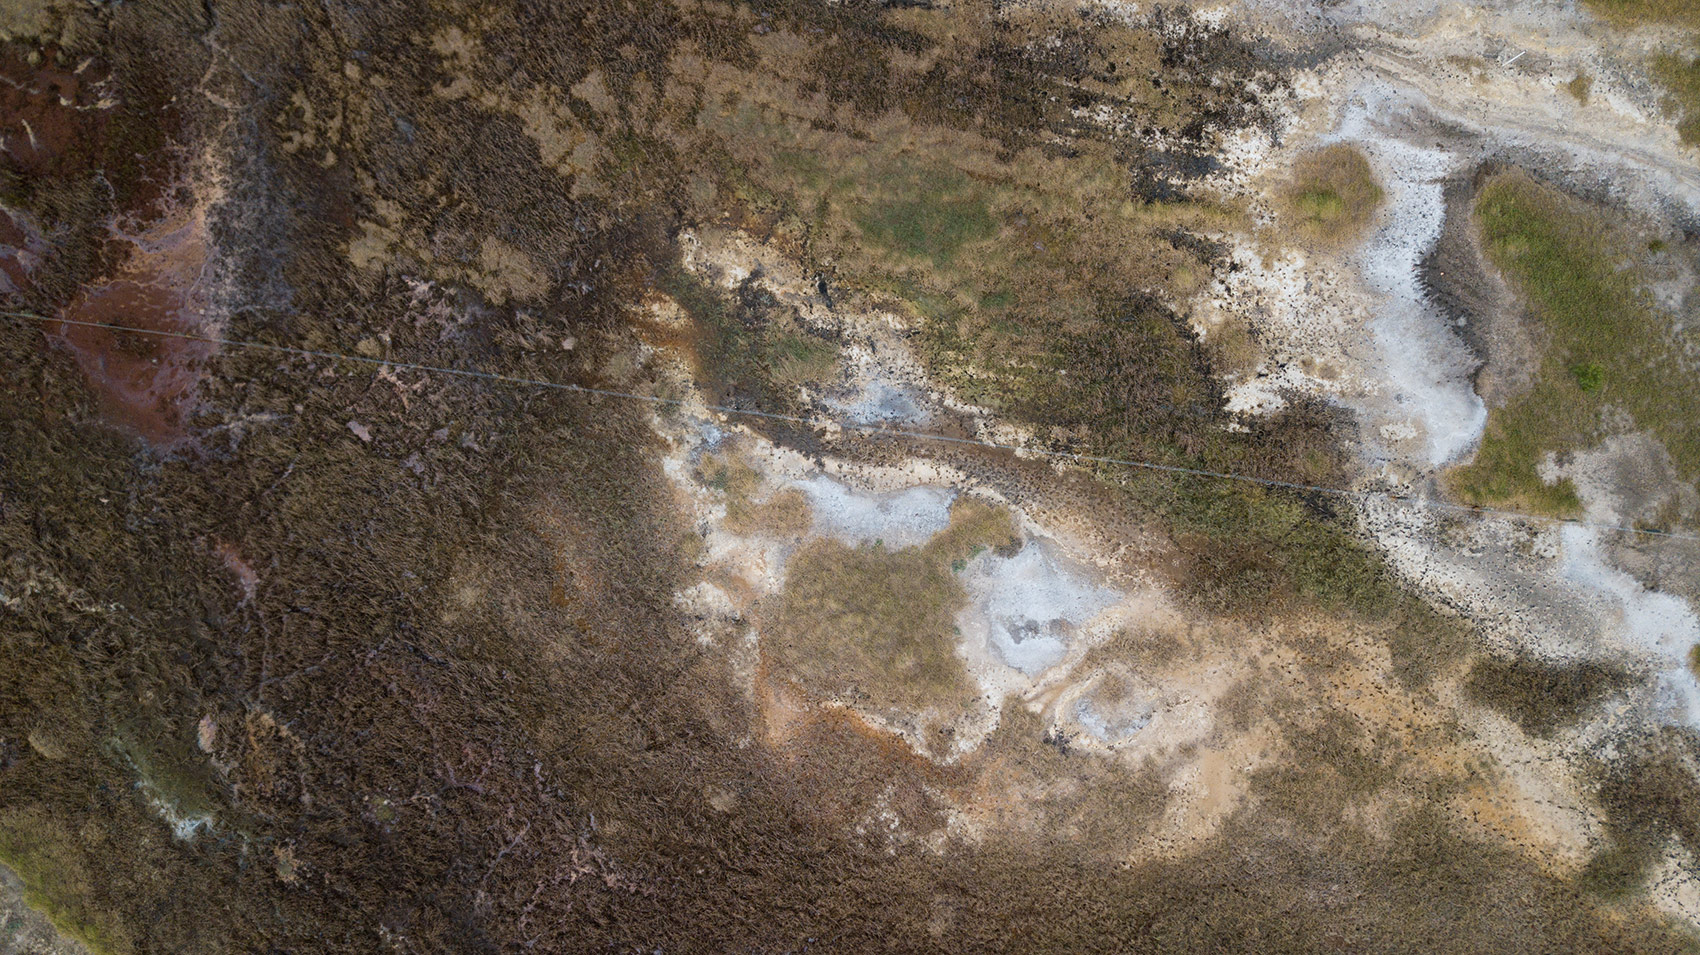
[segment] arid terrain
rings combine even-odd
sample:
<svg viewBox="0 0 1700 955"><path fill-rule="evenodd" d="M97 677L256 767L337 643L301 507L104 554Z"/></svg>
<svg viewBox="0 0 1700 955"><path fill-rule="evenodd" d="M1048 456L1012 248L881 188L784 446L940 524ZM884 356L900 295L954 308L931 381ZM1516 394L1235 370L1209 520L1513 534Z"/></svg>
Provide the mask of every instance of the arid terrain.
<svg viewBox="0 0 1700 955"><path fill-rule="evenodd" d="M1251 0L1235 3L1092 0L570 0L552 4L0 1L0 955L235 952L1674 953L1700 949L1700 8L1681 0Z"/></svg>

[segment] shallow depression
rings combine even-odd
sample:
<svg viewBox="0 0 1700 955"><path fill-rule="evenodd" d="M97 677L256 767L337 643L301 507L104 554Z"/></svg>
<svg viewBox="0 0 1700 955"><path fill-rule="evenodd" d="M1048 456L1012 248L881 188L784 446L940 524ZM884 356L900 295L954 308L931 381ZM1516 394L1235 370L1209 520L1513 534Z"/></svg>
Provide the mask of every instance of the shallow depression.
<svg viewBox="0 0 1700 955"><path fill-rule="evenodd" d="M1116 592L1094 583L1083 571L1070 566L1046 541L1030 540L1010 558L985 553L967 566L962 579L971 599L957 620L964 641L988 647L999 660L1032 678L1061 662L1067 655L1078 628L1118 600Z"/></svg>
<svg viewBox="0 0 1700 955"><path fill-rule="evenodd" d="M923 486L890 492L859 492L827 476L821 475L796 483L808 498L812 509L815 532L853 544L880 544L891 550L922 545L949 525L951 504L956 492L943 488Z"/></svg>

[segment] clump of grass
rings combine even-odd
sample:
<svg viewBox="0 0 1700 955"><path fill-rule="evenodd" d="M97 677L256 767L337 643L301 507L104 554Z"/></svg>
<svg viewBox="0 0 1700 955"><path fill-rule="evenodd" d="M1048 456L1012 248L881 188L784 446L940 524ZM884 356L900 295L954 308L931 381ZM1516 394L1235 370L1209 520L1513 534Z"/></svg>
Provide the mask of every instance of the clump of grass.
<svg viewBox="0 0 1700 955"><path fill-rule="evenodd" d="M1240 321L1230 319L1211 331L1211 336L1208 340L1211 350L1213 363L1225 373L1246 374L1254 370L1263 359L1263 350L1248 325Z"/></svg>
<svg viewBox="0 0 1700 955"><path fill-rule="evenodd" d="M1636 842L1616 842L1593 855L1578 877L1579 884L1587 891L1609 901L1624 900L1639 891L1645 884L1649 869L1656 854L1649 845Z"/></svg>
<svg viewBox="0 0 1700 955"><path fill-rule="evenodd" d="M1688 666L1697 678L1700 678L1700 643L1696 643L1690 650L1687 656Z"/></svg>
<svg viewBox="0 0 1700 955"><path fill-rule="evenodd" d="M1605 382L1605 373L1603 367L1597 363L1591 362L1585 362L1578 364L1572 365L1570 370L1577 383L1578 387L1584 392L1591 393L1598 391Z"/></svg>
<svg viewBox="0 0 1700 955"><path fill-rule="evenodd" d="M1585 73L1580 73L1567 84L1564 88L1580 103L1584 105L1588 102L1593 81L1591 77Z"/></svg>
<svg viewBox="0 0 1700 955"><path fill-rule="evenodd" d="M791 332L782 332L771 337L767 343L766 356L773 378L781 385L794 386L828 377L834 369L838 356L838 347L832 343L813 336Z"/></svg>
<svg viewBox="0 0 1700 955"><path fill-rule="evenodd" d="M707 453L698 462L698 474L703 483L712 489L726 493L732 505L738 507L746 507L761 485L762 477L746 462L734 453Z"/></svg>
<svg viewBox="0 0 1700 955"><path fill-rule="evenodd" d="M1382 201L1384 194L1367 159L1361 151L1349 145L1337 144L1306 154L1295 164L1292 179L1280 195L1283 216L1297 230L1312 241L1335 245L1354 237L1367 225Z"/></svg>
<svg viewBox="0 0 1700 955"><path fill-rule="evenodd" d="M212 818L217 815L220 799L217 785L208 763L194 752L192 744L153 721L138 719L108 741L109 749L135 773L138 786L158 804L177 818Z"/></svg>
<svg viewBox="0 0 1700 955"><path fill-rule="evenodd" d="M1581 511L1576 489L1567 480L1550 486L1539 478L1538 464L1550 452L1584 448L1600 438L1605 411L1625 412L1664 443L1685 480L1700 474L1700 401L1676 355L1681 350L1668 321L1652 306L1636 256L1644 242L1610 226L1603 214L1516 171L1490 179L1479 195L1475 211L1490 259L1525 297L1531 317L1541 326L1547 346L1530 390L1493 410L1474 461L1451 474L1452 490L1472 503L1516 506L1558 516L1573 516Z"/></svg>
<svg viewBox="0 0 1700 955"><path fill-rule="evenodd" d="M806 496L796 489L786 489L773 494L757 508L754 517L754 526L756 530L774 537L794 538L803 534L812 523L812 511Z"/></svg>
<svg viewBox="0 0 1700 955"><path fill-rule="evenodd" d="M783 489L762 497L763 478L752 467L734 453L706 454L698 464L698 476L705 485L726 494L726 527L739 535L762 533L778 537L797 537L810 526L812 515L806 496L795 489Z"/></svg>
<svg viewBox="0 0 1700 955"><path fill-rule="evenodd" d="M762 639L769 662L818 696L843 698L867 704L877 710L914 712L955 705L974 692L965 668L956 651L954 616L967 597L954 575L954 562L985 547L1012 547L1016 540L1009 512L968 498L953 506L951 525L925 545L890 552L880 544L852 547L831 539L810 543L791 559L786 586L767 615Z"/></svg>
<svg viewBox="0 0 1700 955"><path fill-rule="evenodd" d="M1599 768L1598 796L1611 846L1595 856L1581 876L1582 886L1609 899L1625 898L1645 883L1648 870L1671 840L1679 841L1691 852L1700 851L1700 788L1691 769L1693 759L1700 754L1700 740L1690 731L1666 728L1654 735L1632 742L1629 754Z"/></svg>
<svg viewBox="0 0 1700 955"><path fill-rule="evenodd" d="M1574 722L1592 706L1610 694L1634 684L1633 677L1624 671L1592 662L1572 665L1553 665L1522 658L1511 660L1489 658L1478 661L1464 685L1472 701L1502 710L1528 734L1544 737Z"/></svg>
<svg viewBox="0 0 1700 955"><path fill-rule="evenodd" d="M1552 407L1550 415L1536 402L1519 402L1491 413L1480 444L1471 463L1453 471L1448 480L1453 493L1471 504L1495 504L1557 517L1575 517L1582 513L1582 504L1574 483L1567 478L1550 484L1544 481L1537 470L1559 418L1572 419L1577 405ZM1569 443L1581 443L1574 436ZM1572 381L1571 387L1580 390Z"/></svg>
<svg viewBox="0 0 1700 955"><path fill-rule="evenodd" d="M967 560L988 548L1008 555L1019 547L1020 541L1012 516L1008 510L971 497L959 497L952 505L949 526L926 544L926 550L937 559Z"/></svg>
<svg viewBox="0 0 1700 955"><path fill-rule="evenodd" d="M663 270L657 285L678 303L694 323L694 351L701 373L713 389L717 402L732 402L741 398L769 411L792 406L798 385L831 376L840 353L836 344L801 331L794 319L757 285L746 285L735 298L679 267Z"/></svg>
<svg viewBox="0 0 1700 955"><path fill-rule="evenodd" d="M1678 133L1683 143L1690 145L1700 145L1700 58L1689 58L1672 54L1660 54L1652 63L1654 76L1667 87L1670 95L1669 105L1678 118Z"/></svg>

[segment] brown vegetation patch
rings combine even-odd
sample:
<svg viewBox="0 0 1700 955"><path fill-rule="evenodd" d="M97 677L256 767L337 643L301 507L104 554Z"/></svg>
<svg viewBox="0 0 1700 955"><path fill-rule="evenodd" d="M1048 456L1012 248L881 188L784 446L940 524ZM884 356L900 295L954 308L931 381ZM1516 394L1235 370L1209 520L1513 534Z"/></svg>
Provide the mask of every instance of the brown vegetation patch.
<svg viewBox="0 0 1700 955"><path fill-rule="evenodd" d="M1590 662L1555 665L1521 657L1510 660L1488 656L1476 663L1465 684L1466 692L1473 701L1502 710L1528 734L1545 737L1577 721L1594 705L1610 695L1634 685L1636 681L1631 674L1611 666Z"/></svg>
<svg viewBox="0 0 1700 955"><path fill-rule="evenodd" d="M100 157L113 105L103 90L108 71L104 64L54 48L34 49L20 42L0 45L0 114L8 118L7 127L0 139L0 167L18 178L46 179L89 171Z"/></svg>
<svg viewBox="0 0 1700 955"><path fill-rule="evenodd" d="M16 295L29 287L29 277L47 248L39 233L22 213L0 207L0 294Z"/></svg>

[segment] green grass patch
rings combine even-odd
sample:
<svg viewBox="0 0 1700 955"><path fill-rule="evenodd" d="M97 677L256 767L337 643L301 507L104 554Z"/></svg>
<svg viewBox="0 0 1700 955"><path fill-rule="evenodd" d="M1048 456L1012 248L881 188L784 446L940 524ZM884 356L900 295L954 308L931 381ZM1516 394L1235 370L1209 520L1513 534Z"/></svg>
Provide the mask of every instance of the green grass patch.
<svg viewBox="0 0 1700 955"><path fill-rule="evenodd" d="M103 910L96 899L91 867L103 866L105 861L87 858L87 850L69 831L40 811L10 810L0 814L0 862L12 869L25 884L24 902L47 915L62 934L72 937L100 955L113 955L133 950L130 935L117 917Z"/></svg>
<svg viewBox="0 0 1700 955"><path fill-rule="evenodd" d="M1568 92L1580 103L1585 105L1589 99L1593 80L1588 74L1579 74L1564 86Z"/></svg>
<svg viewBox="0 0 1700 955"><path fill-rule="evenodd" d="M175 737L155 720L137 717L107 744L135 775L144 793L181 818L216 818L221 802L219 788L207 759L197 752L190 740Z"/></svg>
<svg viewBox="0 0 1700 955"><path fill-rule="evenodd" d="M1605 382L1605 372L1603 367L1597 363L1591 362L1586 362L1572 365L1570 371L1580 389L1586 393L1598 392Z"/></svg>
<svg viewBox="0 0 1700 955"><path fill-rule="evenodd" d="M908 170L886 181L881 194L854 215L857 223L869 240L892 249L903 255L926 260L935 266L949 265L966 244L991 238L998 226L990 212L984 189L958 170L943 165Z"/></svg>
<svg viewBox="0 0 1700 955"><path fill-rule="evenodd" d="M657 284L692 318L695 331L693 345L700 372L712 387L716 401L724 403L745 397L762 410L782 411L794 406L797 386L831 377L837 366L839 346L801 330L783 309L774 306L760 289L746 289L742 295L728 294L681 268L666 269Z"/></svg>
<svg viewBox="0 0 1700 955"><path fill-rule="evenodd" d="M764 359L775 381L780 384L791 386L826 378L834 371L838 357L838 347L833 343L810 335L792 332L780 332L766 337Z"/></svg>
<svg viewBox="0 0 1700 955"><path fill-rule="evenodd" d="M1692 58L1670 54L1661 54L1655 58L1652 65L1654 75L1669 91L1669 106L1678 119L1678 134L1685 144L1700 145L1700 58Z"/></svg>
<svg viewBox="0 0 1700 955"><path fill-rule="evenodd" d="M1359 234L1370 221L1385 196L1366 157L1355 147L1341 144L1324 148L1305 155L1295 164L1291 181L1280 195L1281 212L1290 225L1310 240L1327 244L1339 243Z"/></svg>
<svg viewBox="0 0 1700 955"><path fill-rule="evenodd" d="M1488 182L1478 198L1475 212L1491 260L1523 295L1547 345L1530 390L1493 410L1474 461L1451 474L1453 492L1473 503L1516 507L1556 516L1573 516L1581 510L1575 489L1567 482L1549 486L1540 479L1537 467L1548 452L1584 449L1603 437L1602 418L1624 411L1663 442L1685 480L1700 473L1700 399L1679 356L1683 347L1669 321L1652 306L1636 256L1645 243L1607 225L1603 214L1519 173L1505 173Z"/></svg>

